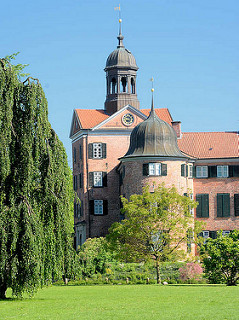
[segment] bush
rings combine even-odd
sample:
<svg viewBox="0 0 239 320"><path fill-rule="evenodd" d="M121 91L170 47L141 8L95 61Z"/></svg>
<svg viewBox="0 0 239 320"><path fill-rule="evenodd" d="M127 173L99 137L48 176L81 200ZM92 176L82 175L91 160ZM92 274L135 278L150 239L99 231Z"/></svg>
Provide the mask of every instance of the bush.
<svg viewBox="0 0 239 320"><path fill-rule="evenodd" d="M179 269L180 276L180 280L183 282L191 283L195 283L202 280L203 270L203 269L200 264L191 262L192 263L187 263Z"/></svg>
<svg viewBox="0 0 239 320"><path fill-rule="evenodd" d="M217 283L226 282L228 286L236 285L239 278L239 230L235 230L227 235L223 235L222 232L219 233L216 239L208 239L205 244L201 249L201 253L202 255L205 272L206 277L208 278L211 283Z"/></svg>

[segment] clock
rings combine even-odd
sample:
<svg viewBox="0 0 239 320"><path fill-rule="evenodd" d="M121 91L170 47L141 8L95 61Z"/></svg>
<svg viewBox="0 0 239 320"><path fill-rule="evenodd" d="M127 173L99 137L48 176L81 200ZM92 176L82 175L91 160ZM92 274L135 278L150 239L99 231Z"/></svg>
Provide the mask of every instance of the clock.
<svg viewBox="0 0 239 320"><path fill-rule="evenodd" d="M134 120L134 116L132 114L128 113L126 115L125 113L122 117L122 122L125 126L129 126L133 124Z"/></svg>

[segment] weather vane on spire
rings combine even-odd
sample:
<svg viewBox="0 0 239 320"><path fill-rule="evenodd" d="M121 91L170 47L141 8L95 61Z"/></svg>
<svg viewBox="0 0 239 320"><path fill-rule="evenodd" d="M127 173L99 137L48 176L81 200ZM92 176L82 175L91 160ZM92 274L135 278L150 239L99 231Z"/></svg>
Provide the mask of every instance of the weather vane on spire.
<svg viewBox="0 0 239 320"><path fill-rule="evenodd" d="M119 21L120 33L121 35L121 25L122 21L121 16L121 8L119 3L119 6L114 8L114 10L120 11L119 12Z"/></svg>

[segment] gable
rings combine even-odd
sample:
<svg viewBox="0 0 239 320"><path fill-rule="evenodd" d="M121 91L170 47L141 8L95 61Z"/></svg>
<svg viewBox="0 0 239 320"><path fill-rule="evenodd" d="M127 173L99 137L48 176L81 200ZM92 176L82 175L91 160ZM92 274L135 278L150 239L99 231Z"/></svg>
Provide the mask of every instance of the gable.
<svg viewBox="0 0 239 320"><path fill-rule="evenodd" d="M100 109L75 109L73 115L70 136L74 135L77 132L81 129L88 129L99 128L99 126L102 128L126 128L122 122L122 118L123 114L128 112L134 115L135 119L134 123L131 128L138 124L140 122L147 118L149 114L151 109L144 109L138 110L133 107L128 105L122 109L110 116L110 115L106 114L104 110ZM171 125L172 118L168 109L166 108L162 108L158 109L154 109L159 118L165 121ZM77 125L77 121L79 125L79 129Z"/></svg>

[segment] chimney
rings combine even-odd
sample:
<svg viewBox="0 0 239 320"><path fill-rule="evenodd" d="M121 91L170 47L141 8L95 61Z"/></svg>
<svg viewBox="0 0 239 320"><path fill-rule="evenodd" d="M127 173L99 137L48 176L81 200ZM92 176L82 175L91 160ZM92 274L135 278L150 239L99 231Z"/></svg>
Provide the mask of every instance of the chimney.
<svg viewBox="0 0 239 320"><path fill-rule="evenodd" d="M181 139L182 135L181 130L181 121L172 121L172 126L176 133L178 139Z"/></svg>

